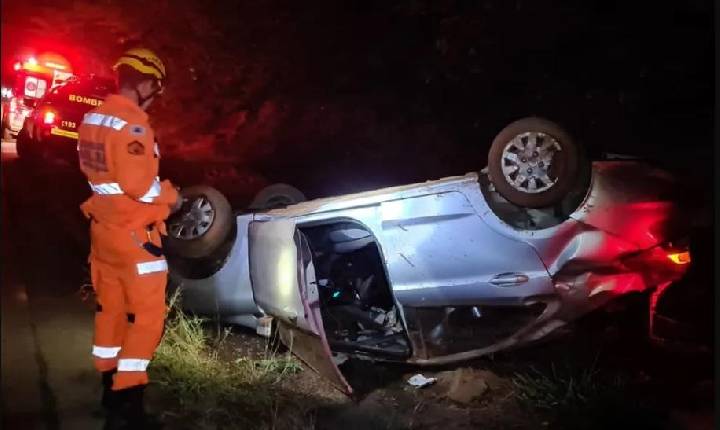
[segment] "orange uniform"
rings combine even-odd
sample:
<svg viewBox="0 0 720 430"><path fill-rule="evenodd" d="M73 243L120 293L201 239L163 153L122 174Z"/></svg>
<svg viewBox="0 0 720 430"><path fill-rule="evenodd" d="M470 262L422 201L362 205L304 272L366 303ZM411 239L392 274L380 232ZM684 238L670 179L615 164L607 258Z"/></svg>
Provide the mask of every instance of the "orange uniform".
<svg viewBox="0 0 720 430"><path fill-rule="evenodd" d="M130 99L120 95L110 95L101 106L86 114L79 129L78 151L81 170L88 178L93 195L81 205L81 210L91 221L91 250L90 254L91 278L98 300L93 351L96 368L102 372L118 369L111 389L118 390L148 383L146 370L162 334L165 315L165 291L167 280L167 263L161 252L160 233L165 234L164 222L178 198L178 192L169 181L158 181L159 151L146 113Z"/></svg>

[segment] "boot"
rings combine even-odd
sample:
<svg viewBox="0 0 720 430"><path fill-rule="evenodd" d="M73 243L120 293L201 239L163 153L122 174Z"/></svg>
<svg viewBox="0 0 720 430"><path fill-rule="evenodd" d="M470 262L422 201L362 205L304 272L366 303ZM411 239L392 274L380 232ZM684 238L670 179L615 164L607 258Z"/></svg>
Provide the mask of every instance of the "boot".
<svg viewBox="0 0 720 430"><path fill-rule="evenodd" d="M104 430L159 430L163 428L162 423L155 417L147 413L144 408L144 395L145 385L110 392L111 394L110 410L105 423Z"/></svg>
<svg viewBox="0 0 720 430"><path fill-rule="evenodd" d="M102 395L101 402L102 407L107 411L111 408L111 403L114 398L112 395L112 391L111 389L113 382L113 376L117 371L117 369L112 369L114 370L102 372L101 376L103 389Z"/></svg>

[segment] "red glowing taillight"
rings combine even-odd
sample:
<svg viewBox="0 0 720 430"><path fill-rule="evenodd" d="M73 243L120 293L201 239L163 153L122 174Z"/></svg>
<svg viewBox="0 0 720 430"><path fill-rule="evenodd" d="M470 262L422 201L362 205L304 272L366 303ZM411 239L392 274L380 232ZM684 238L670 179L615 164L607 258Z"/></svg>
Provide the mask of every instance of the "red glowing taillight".
<svg viewBox="0 0 720 430"><path fill-rule="evenodd" d="M662 247L666 254L667 259L676 265L686 265L691 262L690 245L688 239L666 243Z"/></svg>
<svg viewBox="0 0 720 430"><path fill-rule="evenodd" d="M52 111L46 111L43 115L43 123L47 125L51 125L55 123L56 119L56 113Z"/></svg>
<svg viewBox="0 0 720 430"><path fill-rule="evenodd" d="M634 253L623 258L622 263L628 270L642 274L646 284L655 286L671 281L676 280L686 272L691 261L689 246L685 241L667 243Z"/></svg>
<svg viewBox="0 0 720 430"><path fill-rule="evenodd" d="M683 252L670 252L667 256L671 261L677 265L685 265L691 263L691 257L689 251L685 251Z"/></svg>

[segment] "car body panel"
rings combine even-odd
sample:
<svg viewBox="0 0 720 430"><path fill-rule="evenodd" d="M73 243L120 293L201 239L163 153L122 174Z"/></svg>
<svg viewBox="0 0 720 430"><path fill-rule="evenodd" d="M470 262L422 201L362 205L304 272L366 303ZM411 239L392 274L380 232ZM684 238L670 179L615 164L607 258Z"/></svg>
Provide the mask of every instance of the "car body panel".
<svg viewBox="0 0 720 430"><path fill-rule="evenodd" d="M535 249L552 277L568 262L581 260L593 262L597 265L606 265L620 255L651 247L676 236L681 237L685 234L684 222L677 207L668 194L668 187L672 186L672 180L661 171L641 162L627 161L603 161L593 163L591 182L585 199L569 217L561 223L548 228L537 230L519 230L503 221L496 215L482 196L472 199L473 204L482 216L484 221L499 233L524 241Z"/></svg>
<svg viewBox="0 0 720 430"><path fill-rule="evenodd" d="M323 338L321 317L310 310L316 301L310 286L298 274L298 248L292 235L306 228L328 224L351 222L363 227L371 233L376 242L391 292L412 346L412 354L406 361L422 365L455 363L538 340L559 327L623 294L655 287L678 278L683 272L683 268L672 268L659 277L648 276L653 267L635 270L624 265L625 258L653 248L682 233L682 221L669 194L665 193L671 180L641 162L593 162L589 187L574 211L543 228L524 229L507 222L490 205L484 185L487 178L476 173L420 183L310 201L256 215L250 226L250 245L251 277L257 303L263 311L281 320L285 328L311 335L305 354L325 352L325 373L334 374L335 366L328 366L332 355ZM428 309L438 309L437 329L442 324L443 313L470 306L527 311L527 316L513 321L512 333L485 343L468 343L467 350L432 348L426 315ZM551 208L541 216L554 217ZM345 383L333 375L337 387ZM617 190L622 185L633 190Z"/></svg>
<svg viewBox="0 0 720 430"><path fill-rule="evenodd" d="M265 217L283 219L294 214L298 227L353 220L367 227L373 234L382 252L393 292L400 305L431 306L477 304L480 296L487 303L520 303L528 297L553 293L552 283L544 266L532 248L513 238L499 234L483 223L466 196L480 194L476 173L460 177L453 177L430 182L302 203L287 208L269 212ZM530 279L519 289L509 293L509 282L503 282L498 278L512 274L525 275ZM518 258L508 259L505 255L513 255Z"/></svg>
<svg viewBox="0 0 720 430"><path fill-rule="evenodd" d="M324 213L337 213L341 211L373 206L386 202L437 193L457 191L467 186L477 186L478 175L474 172L463 176L454 176L420 183L391 187L370 191L312 200L296 204L286 208L269 211L266 215L279 218L286 217L303 217L311 220L313 215Z"/></svg>
<svg viewBox="0 0 720 430"><path fill-rule="evenodd" d="M262 311L306 331L312 331L313 328L307 318L298 284L299 280L298 250L295 244L295 222L291 219L277 221L272 224L261 221L252 222L248 232L250 246L249 250L250 270L255 301Z"/></svg>
<svg viewBox="0 0 720 430"><path fill-rule="evenodd" d="M454 191L385 202L381 203L382 230L372 232L382 245L391 286L399 303L408 306L453 306L495 303L522 302L526 297L553 293L552 286L547 272L531 247L521 242L499 235L482 222L462 191ZM520 289L522 293L515 292L508 294L510 288ZM514 259L508 259L506 255L514 255Z"/></svg>
<svg viewBox="0 0 720 430"><path fill-rule="evenodd" d="M573 214L572 218L630 242L641 248L646 249L668 240L687 234L686 221L676 203L677 192L675 180L665 172L643 163L622 162L595 163L593 186L584 204Z"/></svg>
<svg viewBox="0 0 720 430"><path fill-rule="evenodd" d="M183 294L183 302L187 309L198 314L209 315L225 318L241 315L257 315L262 314L256 304L250 280L248 240L248 227L253 218L252 214L241 215L236 218L237 234L234 242L226 261L219 270L207 278L197 279L184 279L171 271ZM254 319L250 318L243 325L252 324Z"/></svg>
<svg viewBox="0 0 720 430"><path fill-rule="evenodd" d="M253 282L252 286L257 304L266 313L278 319L281 341L292 351L311 367L327 378L337 387L350 395L352 390L333 361L330 349L323 326L318 288L309 246L302 233L297 230L294 220L282 219L271 223L262 221L253 223L249 229L250 247L250 271Z"/></svg>

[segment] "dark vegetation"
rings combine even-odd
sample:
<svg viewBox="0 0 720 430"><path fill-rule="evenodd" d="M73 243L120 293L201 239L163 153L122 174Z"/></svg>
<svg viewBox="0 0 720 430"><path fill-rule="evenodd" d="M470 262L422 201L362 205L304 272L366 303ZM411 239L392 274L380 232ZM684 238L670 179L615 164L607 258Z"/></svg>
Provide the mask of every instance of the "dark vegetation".
<svg viewBox="0 0 720 430"><path fill-rule="evenodd" d="M199 2L184 0L37 1L30 3L11 0L3 3L3 57L31 43L68 52L84 72L108 73L107 67L123 47L139 39L165 56L172 77L165 97L153 113L165 155L196 161L216 158L234 163L240 177L238 186L258 187L263 180L291 182L314 196L463 173L483 167L491 138L509 121L532 114L548 117L568 128L596 156L605 151L639 154L675 168L691 167L689 179L698 180L711 169L713 77L712 2L705 0L672 3L601 1L570 3L551 0L475 1L372 0L295 2L286 0Z"/></svg>

